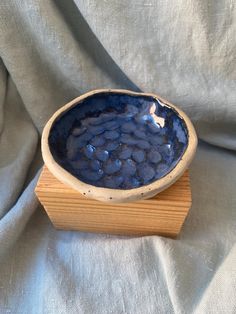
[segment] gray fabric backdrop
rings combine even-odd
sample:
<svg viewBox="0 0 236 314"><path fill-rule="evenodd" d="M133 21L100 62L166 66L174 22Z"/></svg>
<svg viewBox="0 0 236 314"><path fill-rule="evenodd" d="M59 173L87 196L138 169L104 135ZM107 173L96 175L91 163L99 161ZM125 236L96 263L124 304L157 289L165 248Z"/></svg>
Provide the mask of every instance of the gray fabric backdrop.
<svg viewBox="0 0 236 314"><path fill-rule="evenodd" d="M0 220L0 313L89 313L146 313L236 313L236 162L236 69L235 65L236 37L236 4L234 0L175 0L100 1L58 0L2 0L0 6ZM191 167L191 181L193 196L193 206L178 240L157 237L127 238L114 236L55 231L33 193L41 163L39 145L42 128L53 112L71 99L89 90L103 87L125 88L157 93L178 105L193 119L201 141L196 157Z"/></svg>

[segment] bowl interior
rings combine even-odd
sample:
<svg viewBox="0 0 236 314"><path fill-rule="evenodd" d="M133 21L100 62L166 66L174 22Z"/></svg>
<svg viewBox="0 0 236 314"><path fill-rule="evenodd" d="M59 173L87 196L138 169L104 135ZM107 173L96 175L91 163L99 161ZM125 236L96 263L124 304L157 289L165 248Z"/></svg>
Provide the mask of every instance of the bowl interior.
<svg viewBox="0 0 236 314"><path fill-rule="evenodd" d="M75 104L56 119L51 128L49 135L49 148L56 162L78 179L86 183L99 187L122 189L132 189L149 184L167 175L176 165L180 160L188 145L188 132L185 122L173 108L150 96L131 95L111 92L102 92L90 96Z"/></svg>

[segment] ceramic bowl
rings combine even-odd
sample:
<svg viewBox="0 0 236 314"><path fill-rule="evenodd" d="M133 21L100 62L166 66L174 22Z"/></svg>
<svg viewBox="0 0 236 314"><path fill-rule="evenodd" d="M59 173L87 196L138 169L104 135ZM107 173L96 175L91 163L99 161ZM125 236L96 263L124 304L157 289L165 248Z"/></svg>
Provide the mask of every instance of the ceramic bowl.
<svg viewBox="0 0 236 314"><path fill-rule="evenodd" d="M117 203L126 202L131 202L152 197L167 188L177 180L188 167L194 156L197 144L197 137L193 125L185 113L156 94L138 93L126 90L119 90L103 89L89 92L73 100L55 112L44 128L42 138L42 151L44 162L53 175L61 181L87 197L96 199L100 201Z"/></svg>

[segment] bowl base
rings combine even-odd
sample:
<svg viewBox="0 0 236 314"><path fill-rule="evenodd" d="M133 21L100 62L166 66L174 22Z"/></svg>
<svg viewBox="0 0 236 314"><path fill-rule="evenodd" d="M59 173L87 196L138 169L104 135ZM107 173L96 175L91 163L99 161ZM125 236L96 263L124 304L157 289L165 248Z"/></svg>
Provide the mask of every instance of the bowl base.
<svg viewBox="0 0 236 314"><path fill-rule="evenodd" d="M66 230L76 230L86 232L104 233L111 234L140 236L149 235L157 235L175 238L179 233L190 208L192 199L188 171L174 184L170 187L152 198L131 203L122 203L116 204L100 202L96 200L88 198L56 179L49 171L46 166L44 166L35 191L39 199L55 228Z"/></svg>

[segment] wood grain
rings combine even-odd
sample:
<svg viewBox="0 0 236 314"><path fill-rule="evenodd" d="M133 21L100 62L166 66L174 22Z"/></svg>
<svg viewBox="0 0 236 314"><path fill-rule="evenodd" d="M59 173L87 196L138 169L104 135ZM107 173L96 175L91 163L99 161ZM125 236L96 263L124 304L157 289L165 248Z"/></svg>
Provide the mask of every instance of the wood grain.
<svg viewBox="0 0 236 314"><path fill-rule="evenodd" d="M87 197L83 195L62 183L51 174L45 165L44 167L35 190L38 197L54 226L59 229L72 230L79 230L88 232L92 232L128 235L151 235L155 234L164 236L175 237L179 232L185 219L191 205L191 193L188 170L174 185L150 199L129 203L121 203L117 204L105 203Z"/></svg>

